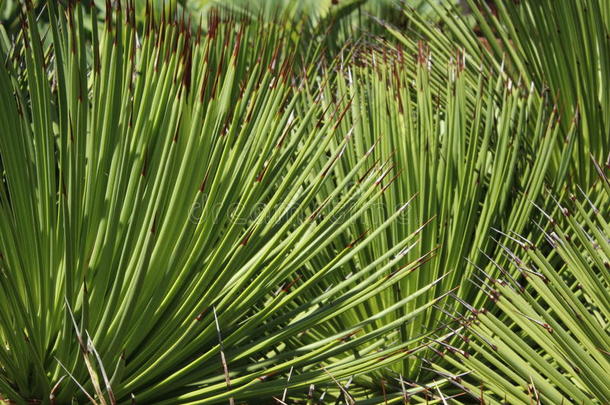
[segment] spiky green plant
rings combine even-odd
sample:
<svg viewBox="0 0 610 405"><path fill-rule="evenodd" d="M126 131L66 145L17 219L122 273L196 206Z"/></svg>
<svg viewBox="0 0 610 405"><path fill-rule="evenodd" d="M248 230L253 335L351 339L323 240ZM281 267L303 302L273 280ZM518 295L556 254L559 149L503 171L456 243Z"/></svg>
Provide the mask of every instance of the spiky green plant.
<svg viewBox="0 0 610 405"><path fill-rule="evenodd" d="M501 249L488 237L493 228L511 228L529 232L528 223L537 214L530 202L540 199L544 183L549 180L549 167L560 130L553 100L517 83L472 66L458 51L453 61L434 46L427 47L405 37L406 50L386 47L359 55L364 66L345 61L333 87L324 92L325 103L342 98L348 109L347 118L339 127L344 133L353 132L355 143L347 152L348 156L335 170L346 173L369 143L379 143L371 155L380 160L391 158L394 164L386 169L392 182L380 182L384 188L383 201L367 222L382 221L405 196L420 193L411 210L385 230L384 236L362 251L363 258L373 255L375 251L384 249L414 231L419 218L431 219L423 230L420 242L409 254L414 259L428 251L436 250L435 256L424 264L416 276L397 284L378 299L380 303L396 302L399 298L437 279L443 278L434 288L445 293L456 287L455 295L466 301L478 304L486 300L486 295L467 281L473 272L469 262L481 267L488 266ZM451 309L440 306L401 329L401 338L436 331L431 341L441 337L449 330L435 331L439 324L451 323L452 318L443 312ZM394 366L390 381L397 383L400 376L411 381L429 381L439 376L422 368L418 359L405 358L403 362ZM414 301L402 309L408 313L423 303ZM379 383L382 375L376 374L371 383ZM383 320L391 323L394 313Z"/></svg>
<svg viewBox="0 0 610 405"><path fill-rule="evenodd" d="M511 268L499 268L501 276L493 277L483 272L479 273L480 287L502 312L496 314L470 306L464 310L470 313L460 333L469 342L465 351L449 349L458 355L448 357L456 369L473 370L481 385L462 380L458 384L486 403L530 404L535 403L570 404L604 404L610 401L608 378L610 374L610 341L608 333L610 322L610 231L608 212L610 204L610 184L607 176L608 168L595 164L600 182L588 192L557 203L556 214L544 213L547 224L541 223L547 244L535 245L528 240L515 235L513 243L518 249L503 247L511 262Z"/></svg>
<svg viewBox="0 0 610 405"><path fill-rule="evenodd" d="M348 171L342 163L353 140L339 129L347 114L340 103L312 102L302 111L303 87L292 70L293 54L280 30L268 31L261 25L213 21L207 34L192 34L182 21L166 17L158 23L149 18L143 35L136 33L132 1L108 13L102 28L92 16L92 37L85 36L85 11L79 3L48 3L50 27L42 39L30 4L25 5L22 42L0 46L0 162L2 170L0 193L0 338L0 394L16 403L116 403L203 404L280 395L285 388L305 393L310 385L329 383L390 364L419 350L422 336L396 339L398 328L423 313L443 297L432 297L433 285L421 284L376 313L357 311L387 289L415 274L422 261L407 253L418 239L418 231L403 235L371 254L362 254L409 206L404 203L381 221L372 224L367 235L355 239L384 191L377 186L387 173L388 162L375 162L368 147ZM414 312L403 311L415 299L420 303ZM392 315L393 323L378 323L378 318ZM426 388L408 388L409 395Z"/></svg>
<svg viewBox="0 0 610 405"><path fill-rule="evenodd" d="M284 19L258 21L250 3L248 20L212 13L204 34L191 31L184 13L139 9L145 31L137 31L134 2L94 2L106 10L104 23L76 1L27 3L16 35L0 30L0 355L0 394L16 403L221 403L245 400L281 403L309 396L308 403L449 402L443 391L449 380L484 402L606 403L610 398L602 376L608 373L608 182L602 168L586 165L590 155L601 161L608 148L609 9L602 0L498 2L493 13L482 0L469 0L471 17L428 1L445 27L439 30L419 11L405 13L408 31L385 24L398 43L353 41L366 1L293 3L278 1L263 4ZM567 180L577 180L588 192L588 198L552 208L553 194L561 201ZM477 317L454 316L457 305L440 301L450 293ZM500 232L489 238L492 228L514 231L520 238ZM540 219L563 216L545 227Z"/></svg>
<svg viewBox="0 0 610 405"><path fill-rule="evenodd" d="M610 41L607 2L599 1L552 2L527 0L512 2L469 0L470 16L433 5L444 24L439 28L417 13L405 12L415 29L407 34L391 28L395 37L408 46L410 37L418 35L427 40L447 59L456 47L462 48L461 53L473 66L491 70L518 83L524 83L539 91L547 92L556 104L560 131L551 154L546 182L552 193L547 193L547 202L556 194L558 199L576 183L586 189L596 181L597 175L589 161L591 155L597 160L605 159L608 148L608 99L605 90L608 79ZM484 402L501 400L506 396L506 403L607 403L604 379L596 381L595 373L608 374L607 366L599 352L591 360L585 355L591 348L591 339L596 339L607 326L607 319L598 317L597 311L607 312L607 302L587 303L586 310L593 311L599 324L592 325L584 332L574 325L579 315L569 312L573 318L571 324L564 323L562 308L550 308L564 304L561 296L550 303L542 290L526 290L527 299L515 298L507 305L505 298L493 304L494 294L481 294L490 288L503 290L512 287L500 286L489 287L490 281L486 281L485 288L479 290L479 299L465 299L466 308L485 308L485 312L477 314L481 321L470 326L475 342L464 351L464 341L458 336L453 337L446 351L467 354L467 358L460 358L444 368L439 366L451 356L441 355L434 367L444 377L476 371L482 388L466 378L458 383ZM473 265L462 279L462 285L479 279L504 280L523 284L523 273L519 267L511 265L511 260L518 260L514 254L500 254L499 248L515 243L501 231L492 237L502 240L484 242L489 247L496 245L489 257L492 262L485 267L469 258ZM510 215L511 220L495 227L519 234L529 245L542 246L545 234L528 215ZM551 312L550 317L560 323L564 334L555 333L550 339L531 325L545 325L546 311ZM587 258L590 248L583 242L572 246L571 254ZM515 322L524 304L535 306L535 311ZM592 365L586 376L578 370L590 361L600 361L599 365ZM597 199L590 197L594 204L606 204L607 197L596 193ZM559 266L556 254L547 258L550 265ZM550 214L551 204L538 202ZM519 288L512 284L515 290L510 297L519 297ZM558 273L565 277L563 267L556 267ZM578 363L573 360L574 353L580 353ZM576 281L568 278L570 289ZM608 339L601 341L602 352ZM487 388L494 393L488 397Z"/></svg>
<svg viewBox="0 0 610 405"><path fill-rule="evenodd" d="M610 147L610 94L606 89L610 87L610 3L605 0L586 0L564 1L543 0L501 1L465 0L471 11L470 15L450 10L435 3L430 3L437 11L436 16L443 21L443 35L438 35L439 29L428 22L417 13L407 12L406 16L417 25L425 37L435 41L440 39L455 46L459 44L476 64L482 64L517 80L532 83L540 91L549 91L556 102L562 118L563 138L559 141L567 145L557 148L556 154L566 151L573 154L569 172L564 165L559 176L569 173L569 180L585 187L597 179L588 162L591 154L599 161ZM580 120L576 136L568 136L567 131L575 114Z"/></svg>

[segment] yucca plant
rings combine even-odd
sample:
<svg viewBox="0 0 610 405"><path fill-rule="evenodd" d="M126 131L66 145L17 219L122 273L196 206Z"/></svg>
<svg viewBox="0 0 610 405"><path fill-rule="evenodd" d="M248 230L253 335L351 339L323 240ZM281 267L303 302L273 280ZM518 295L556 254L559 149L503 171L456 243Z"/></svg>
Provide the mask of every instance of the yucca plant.
<svg viewBox="0 0 610 405"><path fill-rule="evenodd" d="M544 181L551 192L545 192L545 202L537 201L539 208L532 213L539 219L533 220L530 213L537 199L528 196L520 203L532 206L517 215L511 214L508 221L493 226L517 234L524 248L543 245L546 234L537 224L557 210L548 201L565 199L564 194L575 183L586 189L596 181L597 173L588 162L591 155L597 160L604 159L607 148L607 98L603 90L608 77L608 13L606 1L539 2L526 0L517 2L467 1L477 27L472 26L471 16L434 5L443 22L439 28L417 13L404 12L413 24L412 32L404 33L390 26L391 31L401 44L413 49L411 37L418 36L430 42L430 47L436 49L442 59L451 57L457 47L461 48L459 54L476 69L489 69L521 86L529 86L537 92L545 92L555 101L559 132L549 157L549 167ZM456 378L457 384L485 403L503 400L507 403L605 403L604 378L593 377L609 373L603 357L596 353L593 361L601 361L601 365L592 365L587 376L578 371L584 366L570 358L576 354L587 364L590 360L582 355L592 348L589 340L606 334L607 320L594 315L601 324L591 326L584 332L567 323L560 311L563 297L552 302L541 289L529 290L525 301L518 297L525 273L510 261L521 262L514 253L500 253L514 242L511 236L496 230L490 238L487 232L483 236L488 260L478 262L467 256L471 266L460 279L473 294L464 303L480 320L468 323L470 333L458 333L445 343L446 348L432 364L441 376L462 375L474 370L480 381L474 385L472 380ZM564 328L560 340L549 339L531 325L547 325L545 310ZM508 304L494 292L508 288L499 279L506 280L516 292ZM591 305L577 309L606 312L607 302L587 302ZM589 198L602 213L607 197L596 193ZM586 244L572 246L571 253L586 257L589 250ZM527 312L522 306L532 300L536 312ZM558 266L557 253L546 258L551 265ZM603 353L607 340L594 343ZM446 355L447 351L462 354L458 359ZM566 281L571 289L577 281L573 278ZM493 220L501 219L503 213L498 211ZM451 314L452 319L462 319L460 314ZM580 315L570 312L574 322ZM524 136L523 141L528 144L531 138ZM567 272L556 266L562 276ZM483 288L473 287L482 282Z"/></svg>
<svg viewBox="0 0 610 405"><path fill-rule="evenodd" d="M462 53L457 52L452 55L432 45L428 46L405 36L402 50L385 45L379 49L363 50L357 54L356 64L346 59L332 87L325 87L323 101L330 104L341 99L347 108L347 119L338 126L344 134L352 133L356 140L346 151L347 158L334 169L340 177L350 169L370 143L378 143L371 156L382 161L391 157L393 163L387 170L391 183L381 182L385 190L381 201L365 223L383 221L405 196L420 193L409 211L384 231L384 237L375 241L360 253L364 261L415 231L422 217L431 221L421 232L421 242L407 254L414 260L425 252L435 250L435 256L425 263L415 277L406 279L383 293L376 304L371 304L370 311L375 312L378 307L392 303L437 279L442 279L435 285L436 293L451 291L460 299L479 305L486 300L486 294L466 280L473 274L470 262L483 268L491 264L501 249L489 236L493 228L510 228L529 233L529 220L538 214L530 202L545 198L542 193L544 183L550 180L549 169L560 129L553 100L506 78L472 66ZM401 338L428 333L429 342L440 340L452 329L451 306L439 306L401 329ZM441 378L416 358L406 358L389 370L385 369L370 378L369 386L378 387L383 378L393 384L393 389L400 392L400 380L421 382ZM430 299L422 296L401 309L407 314ZM398 312L384 318L383 323L392 322ZM446 325L444 330L438 330L438 324Z"/></svg>
<svg viewBox="0 0 610 405"><path fill-rule="evenodd" d="M532 404L537 403L570 404L604 404L610 401L608 378L610 371L610 341L608 333L610 318L610 248L608 216L610 201L610 185L607 175L608 169L595 163L600 180L590 191L559 202L555 214L544 213L546 221L540 224L547 244L535 245L527 239L514 236L515 249L503 246L512 268L498 268L502 275L496 278L480 272L477 278L480 288L502 312L495 314L484 309L469 307L462 309L468 314L459 333L468 343L465 351L448 348L456 355L446 356L457 369L472 370L481 383L461 380L455 383L486 403ZM516 269L518 276L510 276Z"/></svg>
<svg viewBox="0 0 610 405"><path fill-rule="evenodd" d="M430 3L437 11L436 16L442 20L443 35L439 35L439 29L417 13L405 12L406 17L412 20L424 38L462 47L475 64L483 64L518 81L534 85L538 91L548 91L556 101L561 118L563 135L560 141L566 145L557 148L556 155L565 151L573 154L569 172L565 166L553 170L559 171L558 185L562 183L561 178L568 173L570 182L586 187L597 179L588 162L591 154L598 160L605 158L604 154L610 147L608 134L610 130L610 96L606 90L610 85L610 4L606 0L544 1L529 0L513 1L466 0L471 15L434 3ZM569 136L567 132L575 115L580 122L575 136Z"/></svg>
<svg viewBox="0 0 610 405"><path fill-rule="evenodd" d="M483 403L608 403L610 396L604 376L610 374L608 330L609 186L606 163L599 163L608 151L609 7L602 0L496 2L467 0L471 15L432 0L426 7L404 12L405 25L393 26L396 16L384 1L228 2L197 23L192 2L76 1L20 3L21 20L0 33L0 398L18 404L128 404L289 403L461 403L464 391ZM363 27L388 30L392 39L361 38Z"/></svg>
<svg viewBox="0 0 610 405"><path fill-rule="evenodd" d="M160 22L149 16L143 34L136 32L134 3L108 3L103 28L92 15L90 39L85 33L85 9L77 2L68 1L66 7L50 1L46 6L51 28L41 36L30 2L24 5L21 41L0 47L0 163L3 175L0 196L0 337L0 393L13 403L86 403L201 404L286 395L300 395L327 383L335 389L326 398L351 397L336 381L385 366L417 352L426 343L418 333L397 339L399 328L429 310L442 296L432 296L433 283L418 282L405 294L374 312L359 310L384 291L413 277L424 259L409 253L419 237L419 230L403 234L371 255L362 253L408 209L409 198L384 220L367 225L372 207L383 197L389 162L373 160L374 144L359 139L358 144L367 146L356 161L350 151L350 170L342 163L354 139L341 128L348 114L341 103L313 102L303 108L305 87L292 68L294 52L279 30L267 30L265 26L213 19L206 34L190 32L186 23L165 12ZM413 395L427 387L407 387L402 395ZM379 323L380 318L392 316L393 322Z"/></svg>

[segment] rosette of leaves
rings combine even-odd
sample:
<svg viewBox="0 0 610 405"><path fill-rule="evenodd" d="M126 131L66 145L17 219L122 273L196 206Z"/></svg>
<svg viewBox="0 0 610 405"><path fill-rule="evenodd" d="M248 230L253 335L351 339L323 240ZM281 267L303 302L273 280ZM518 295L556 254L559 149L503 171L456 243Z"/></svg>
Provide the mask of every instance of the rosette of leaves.
<svg viewBox="0 0 610 405"><path fill-rule="evenodd" d="M414 273L423 261L407 254L420 236L416 231L400 236L387 248L366 257L361 254L408 208L408 199L383 221L366 225L368 213L385 192L378 182L386 177L389 163L372 159L372 143L348 171L343 163L353 138L339 129L348 116L343 105L312 102L303 110L304 80L291 69L294 53L282 31L260 25L213 19L206 35L188 30L186 22L164 13L159 22L148 15L144 32L137 32L133 2L107 3L106 19L100 27L94 15L91 19L91 37L84 35L86 19L82 4L71 2L46 4L50 29L40 32L31 5L26 3L19 42L0 46L0 161L2 180L0 191L0 393L13 403L202 404L287 395L318 394L325 384L336 390L325 398L351 396L334 382L385 366L417 352L423 343L419 334L396 340L397 329L423 314L442 297L432 297L433 284L423 285L380 308L378 313L362 312L346 321L341 316L363 306ZM412 312L403 311L415 299L421 304ZM391 323L377 321L397 311ZM410 396L426 388L406 387ZM370 232L358 238L364 226Z"/></svg>
<svg viewBox="0 0 610 405"><path fill-rule="evenodd" d="M338 125L343 134L353 134L354 142L347 147L346 156L334 169L339 177L346 174L370 144L376 144L371 156L380 161L392 159L385 178L378 181L385 192L360 231L366 235L366 224L383 222L404 197L419 193L410 209L383 231L383 236L361 251L359 258L366 260L414 231L421 232L420 243L407 253L414 261L430 250L436 252L415 275L385 291L367 310L373 313L380 307L395 302L435 280L437 293L449 291L459 299L479 306L487 300L485 293L467 280L473 277L473 265L496 271L493 262L502 260L501 249L489 236L493 229L510 227L525 234L535 230L530 221L539 215L531 202L549 199L543 192L544 184L552 180L553 159L561 132L558 112L551 97L537 92L533 87L471 64L466 54L455 48L453 52L437 43L423 43L405 33L398 47L381 41L372 47L363 46L344 56L335 68L340 74L326 76L319 100L329 106L338 102L345 105L347 118ZM412 356L356 381L379 391L401 392L403 386L461 374L457 369L439 376L421 356ZM461 340L450 333L456 325L451 300L400 328L399 340L415 335L425 335L429 343L448 342L459 347ZM407 314L421 304L414 301L400 309ZM389 314L381 322L392 322L398 313ZM431 359L426 360L448 365L442 358ZM430 221L422 230L417 229L425 221ZM444 391L448 397L459 392ZM577 122L571 122L570 132Z"/></svg>

